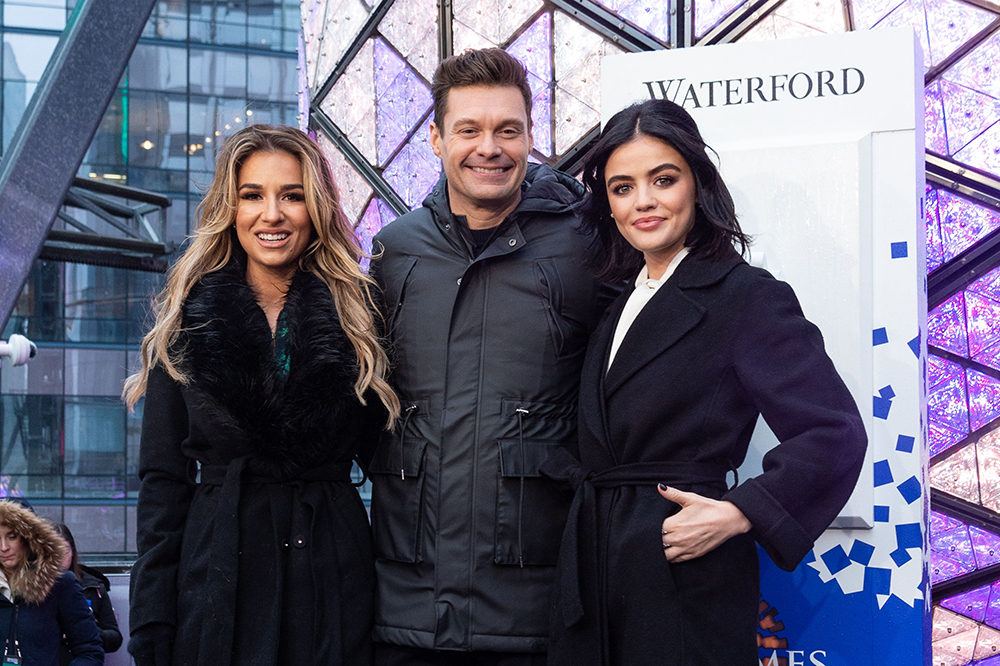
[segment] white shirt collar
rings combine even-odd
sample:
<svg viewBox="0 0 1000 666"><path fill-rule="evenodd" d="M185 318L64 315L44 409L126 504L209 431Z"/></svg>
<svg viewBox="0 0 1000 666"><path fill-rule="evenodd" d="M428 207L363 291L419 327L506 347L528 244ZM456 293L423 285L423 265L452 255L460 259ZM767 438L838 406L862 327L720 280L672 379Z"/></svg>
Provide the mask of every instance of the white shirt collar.
<svg viewBox="0 0 1000 666"><path fill-rule="evenodd" d="M644 264L635 281L636 290L643 286L654 291L657 289L671 277L681 262L689 253L689 250L685 245L673 258L659 280L648 278L648 265Z"/></svg>

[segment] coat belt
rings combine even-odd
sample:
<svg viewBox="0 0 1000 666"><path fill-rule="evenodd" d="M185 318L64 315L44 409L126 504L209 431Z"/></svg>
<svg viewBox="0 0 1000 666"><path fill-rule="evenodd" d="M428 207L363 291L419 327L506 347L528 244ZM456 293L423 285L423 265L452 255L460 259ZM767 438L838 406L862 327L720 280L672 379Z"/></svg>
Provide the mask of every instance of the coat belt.
<svg viewBox="0 0 1000 666"><path fill-rule="evenodd" d="M726 489L726 475L731 469L728 465L719 463L702 463L682 461L670 462L645 462L624 464L597 471L587 468L574 458L567 450L560 448L540 468L541 473L552 480L568 485L575 491L560 549L558 581L564 625L567 629L582 620L585 615L580 578L580 552L596 553L598 548L596 526L598 518L597 489L608 489L661 483L672 486L707 485Z"/></svg>
<svg viewBox="0 0 1000 666"><path fill-rule="evenodd" d="M351 482L352 461L330 463L284 476L264 475L244 472L253 455L233 459L228 465L202 465L200 480L201 484L222 486L211 541L211 564L207 576L207 584L212 604L221 609L235 609L237 597L240 527L239 505L242 484L276 484L302 481ZM213 662L213 666L230 666L234 629L234 621L224 613L212 613L206 620L201 633L199 654L223 654L222 660Z"/></svg>

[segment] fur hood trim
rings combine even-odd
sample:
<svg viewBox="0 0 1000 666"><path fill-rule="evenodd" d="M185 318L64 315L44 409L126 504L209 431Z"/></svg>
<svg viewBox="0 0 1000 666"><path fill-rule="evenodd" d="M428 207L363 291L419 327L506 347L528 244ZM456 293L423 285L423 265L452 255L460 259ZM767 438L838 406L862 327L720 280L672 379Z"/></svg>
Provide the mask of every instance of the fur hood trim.
<svg viewBox="0 0 1000 666"><path fill-rule="evenodd" d="M287 348L290 368L286 377L278 370L270 327L251 287L245 281L245 268L236 256L224 268L203 277L189 294L184 307L184 326L182 334L182 366L190 379L189 389L197 396L199 407L225 428L229 439L238 446L237 455L252 455L269 473L283 476L330 459L330 441L342 431L345 414L361 407L353 387L359 371L353 347L342 329L332 295L323 280L309 272L297 272L288 288L283 313L288 329Z"/></svg>
<svg viewBox="0 0 1000 666"><path fill-rule="evenodd" d="M19 597L27 603L36 605L45 600L55 583L62 573L62 564L68 550L68 545L59 535L51 523L18 504L5 500L0 500L0 524L9 528L25 540L28 550L28 555L22 564L14 571L6 574L13 597Z"/></svg>

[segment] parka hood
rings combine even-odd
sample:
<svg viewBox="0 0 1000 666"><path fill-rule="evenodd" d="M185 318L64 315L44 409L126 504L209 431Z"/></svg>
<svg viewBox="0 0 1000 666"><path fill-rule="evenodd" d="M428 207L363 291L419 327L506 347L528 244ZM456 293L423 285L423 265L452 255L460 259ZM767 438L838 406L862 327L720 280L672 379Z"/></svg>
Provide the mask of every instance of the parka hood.
<svg viewBox="0 0 1000 666"><path fill-rule="evenodd" d="M528 213L538 213L559 214L571 211L583 198L586 189L582 184L567 174L555 170L544 164L529 163L521 190L521 200L513 214ZM453 215L448 202L446 177L442 174L441 178L423 202L423 206L430 209L440 219L448 219Z"/></svg>
<svg viewBox="0 0 1000 666"><path fill-rule="evenodd" d="M47 597L56 581L62 573L62 564L68 550L68 545L59 535L51 523L18 504L7 500L0 500L0 525L6 526L19 535L27 542L28 554L24 561L16 570L6 573L12 596L19 597L29 604L39 604Z"/></svg>

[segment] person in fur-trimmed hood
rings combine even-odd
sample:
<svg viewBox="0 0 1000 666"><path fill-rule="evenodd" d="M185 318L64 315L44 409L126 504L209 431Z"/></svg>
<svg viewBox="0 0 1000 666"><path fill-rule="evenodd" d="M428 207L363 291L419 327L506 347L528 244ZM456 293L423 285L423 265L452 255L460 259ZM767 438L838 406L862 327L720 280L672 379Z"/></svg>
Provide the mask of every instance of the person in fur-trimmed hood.
<svg viewBox="0 0 1000 666"><path fill-rule="evenodd" d="M200 225L187 251L173 267L157 304L157 322L142 343L143 369L128 381L125 397L131 405L145 392L140 452L137 539L139 556L131 575L129 651L139 666L240 666L244 665L369 666L372 659L374 561L366 511L349 475L355 457L366 465L381 430L398 415L398 401L384 378L388 362L376 336L367 279L358 266L361 250L341 209L331 172L317 145L296 128L253 125L230 136L218 158L215 178L200 209Z"/></svg>
<svg viewBox="0 0 1000 666"><path fill-rule="evenodd" d="M61 569L67 546L49 522L39 517L23 505L12 501L0 500L0 639L4 656L20 656L23 666L58 666L60 645L64 634L73 657L70 666L100 666L104 656L96 623L74 575Z"/></svg>

